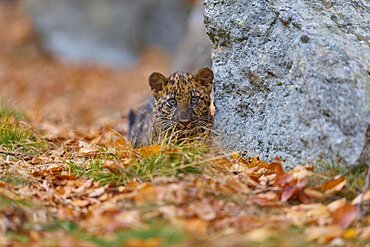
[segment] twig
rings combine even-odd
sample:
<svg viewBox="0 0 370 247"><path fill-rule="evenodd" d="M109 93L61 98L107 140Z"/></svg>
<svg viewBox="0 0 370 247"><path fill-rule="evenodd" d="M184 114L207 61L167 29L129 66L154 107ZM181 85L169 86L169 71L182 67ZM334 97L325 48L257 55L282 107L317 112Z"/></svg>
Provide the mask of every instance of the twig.
<svg viewBox="0 0 370 247"><path fill-rule="evenodd" d="M8 151L0 150L0 154L8 155L13 156L22 156L24 155L20 153L12 152Z"/></svg>
<svg viewBox="0 0 370 247"><path fill-rule="evenodd" d="M359 206L360 206L359 208L360 210L359 215L362 216L366 214L368 212L364 212L363 209L362 205L363 205L365 194L368 190L370 185L370 164L367 165L368 169L367 174L365 180L365 184L362 190L361 198Z"/></svg>
<svg viewBox="0 0 370 247"><path fill-rule="evenodd" d="M0 154L11 156L13 156L25 159L26 160L32 159L32 156L26 155L21 153L13 152L2 150L0 150Z"/></svg>

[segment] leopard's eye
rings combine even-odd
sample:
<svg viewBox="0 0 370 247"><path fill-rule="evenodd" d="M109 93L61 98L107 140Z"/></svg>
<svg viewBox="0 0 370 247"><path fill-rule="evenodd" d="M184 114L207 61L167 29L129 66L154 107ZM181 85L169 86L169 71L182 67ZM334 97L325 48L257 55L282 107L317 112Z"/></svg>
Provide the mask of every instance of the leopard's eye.
<svg viewBox="0 0 370 247"><path fill-rule="evenodd" d="M173 98L169 99L167 101L170 106L173 107L177 105L177 101Z"/></svg>
<svg viewBox="0 0 370 247"><path fill-rule="evenodd" d="M197 96L195 96L191 98L191 103L193 104L197 104L199 101L201 99Z"/></svg>

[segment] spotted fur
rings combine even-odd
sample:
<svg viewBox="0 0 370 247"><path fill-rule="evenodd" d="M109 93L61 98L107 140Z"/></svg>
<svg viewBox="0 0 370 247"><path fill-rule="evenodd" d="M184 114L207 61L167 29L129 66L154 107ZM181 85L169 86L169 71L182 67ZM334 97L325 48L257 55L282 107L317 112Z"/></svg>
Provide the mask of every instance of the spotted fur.
<svg viewBox="0 0 370 247"><path fill-rule="evenodd" d="M149 78L149 83L154 97L140 114L130 113L130 136L135 146L140 146L149 144L158 143L167 138L178 141L179 140L193 138L207 138L213 125L213 118L210 111L211 101L211 94L213 83L213 74L212 70L208 68L200 69L195 75L183 72L177 72L169 76L168 78L159 73L153 73ZM148 107L151 103L152 107Z"/></svg>

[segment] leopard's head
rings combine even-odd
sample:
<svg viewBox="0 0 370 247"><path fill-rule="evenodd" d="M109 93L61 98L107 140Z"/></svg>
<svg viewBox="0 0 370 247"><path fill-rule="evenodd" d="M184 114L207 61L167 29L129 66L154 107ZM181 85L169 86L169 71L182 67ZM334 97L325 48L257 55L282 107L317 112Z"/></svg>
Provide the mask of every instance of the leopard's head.
<svg viewBox="0 0 370 247"><path fill-rule="evenodd" d="M153 111L153 123L158 130L163 133L174 131L185 137L192 136L209 131L213 123L213 118L210 111L211 99L211 93L213 85L213 73L211 69L207 68L203 68L193 75L189 73L177 72L167 77L159 73L153 73L149 78L149 82L155 101L155 105Z"/></svg>

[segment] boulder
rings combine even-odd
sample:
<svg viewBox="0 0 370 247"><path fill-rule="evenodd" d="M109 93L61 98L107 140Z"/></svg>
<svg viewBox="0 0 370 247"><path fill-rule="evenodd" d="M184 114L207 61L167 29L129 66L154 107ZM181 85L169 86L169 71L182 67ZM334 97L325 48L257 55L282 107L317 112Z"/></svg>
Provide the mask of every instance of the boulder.
<svg viewBox="0 0 370 247"><path fill-rule="evenodd" d="M197 1L194 5L194 7L191 12L188 22L188 28L186 32L185 36L181 42L177 51L174 55L172 66L172 71L180 71L195 72L202 68L207 67L211 67L211 47L210 41L206 33L204 24L203 7L202 1Z"/></svg>
<svg viewBox="0 0 370 247"><path fill-rule="evenodd" d="M273 1L251 0L205 0L205 21L208 34L212 42L213 69L215 73L215 138L222 146L235 150L246 151L249 156L258 155L263 159L270 161L277 156L282 158L288 167L302 163L331 162L340 165L353 165L368 157L370 116L370 3L365 0L348 1L344 0L279 0Z"/></svg>
<svg viewBox="0 0 370 247"><path fill-rule="evenodd" d="M181 0L113 0L109 1L93 0L26 0L26 8L36 29L40 35L43 46L57 57L70 62L100 64L117 67L126 67L134 64L141 49L148 44L157 44L169 52L173 52L184 35L186 28L187 19L191 9L191 4Z"/></svg>

